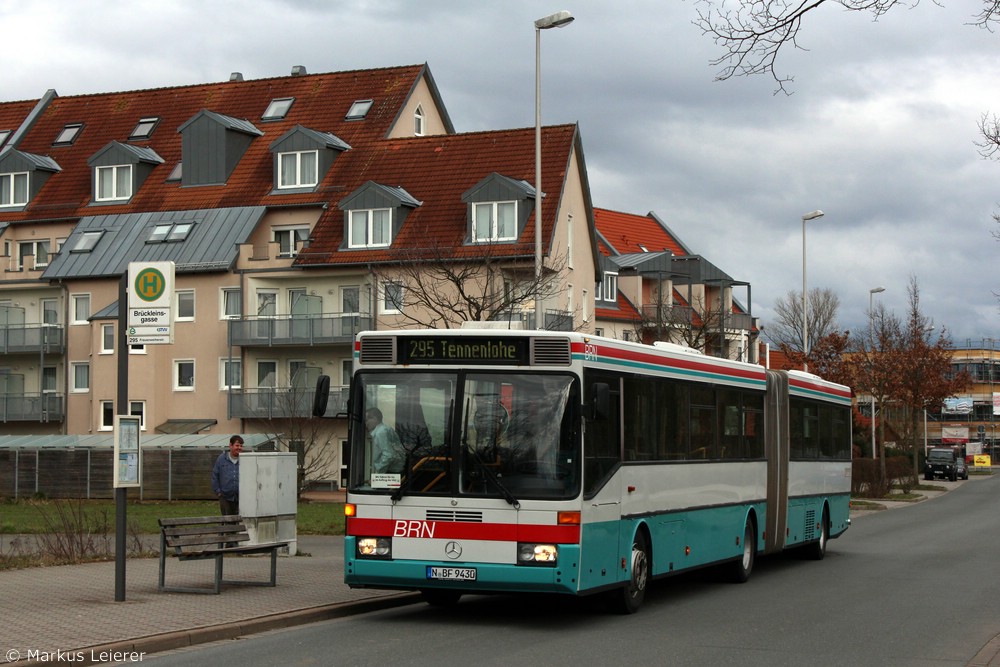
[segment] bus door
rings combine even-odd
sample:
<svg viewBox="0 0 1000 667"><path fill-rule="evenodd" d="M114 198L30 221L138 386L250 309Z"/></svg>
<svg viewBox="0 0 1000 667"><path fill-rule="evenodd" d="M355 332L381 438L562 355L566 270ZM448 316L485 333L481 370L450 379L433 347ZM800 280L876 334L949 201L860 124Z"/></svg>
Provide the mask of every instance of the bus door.
<svg viewBox="0 0 1000 667"><path fill-rule="evenodd" d="M767 462L767 496L765 554L780 551L784 546L788 507L789 426L788 377L786 373L767 370L767 388L765 412L766 424L765 451Z"/></svg>

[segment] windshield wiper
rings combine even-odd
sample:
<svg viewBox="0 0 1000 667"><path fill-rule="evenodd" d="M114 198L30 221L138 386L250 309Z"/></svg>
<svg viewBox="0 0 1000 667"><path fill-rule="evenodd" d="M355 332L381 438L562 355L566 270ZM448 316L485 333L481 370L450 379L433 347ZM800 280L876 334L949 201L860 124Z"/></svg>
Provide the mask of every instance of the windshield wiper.
<svg viewBox="0 0 1000 667"><path fill-rule="evenodd" d="M468 442L469 399L467 399L465 418L465 422L463 426L463 439L462 444L465 451L472 453L484 475L496 486L504 500L516 509L520 509L520 504L518 500L502 482L499 478L488 466L476 450L469 447Z"/></svg>

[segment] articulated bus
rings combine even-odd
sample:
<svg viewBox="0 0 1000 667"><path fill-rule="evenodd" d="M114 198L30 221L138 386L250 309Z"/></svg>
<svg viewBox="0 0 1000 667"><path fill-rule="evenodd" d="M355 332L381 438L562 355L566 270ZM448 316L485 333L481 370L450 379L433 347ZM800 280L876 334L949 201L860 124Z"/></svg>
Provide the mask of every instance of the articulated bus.
<svg viewBox="0 0 1000 667"><path fill-rule="evenodd" d="M721 564L738 583L748 580L757 556L795 547L813 558L823 559L828 541L848 529L851 462L851 391L807 373L771 371L756 365L705 356L689 348L661 343L646 345L563 331L458 330L367 331L356 336L349 408L350 466L346 513L345 582L352 587L416 590L432 605L452 605L465 593L542 592L581 595L603 593L615 609L630 614L642 605L649 580L696 568Z"/></svg>

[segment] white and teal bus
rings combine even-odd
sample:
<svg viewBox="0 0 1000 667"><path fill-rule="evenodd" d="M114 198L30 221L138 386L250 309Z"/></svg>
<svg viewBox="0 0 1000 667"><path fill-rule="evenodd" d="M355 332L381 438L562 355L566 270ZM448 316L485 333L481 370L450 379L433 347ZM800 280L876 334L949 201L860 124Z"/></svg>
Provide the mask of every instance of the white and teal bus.
<svg viewBox="0 0 1000 667"><path fill-rule="evenodd" d="M851 390L806 373L771 371L755 365L711 357L671 344L641 345L574 332L466 330L365 331L357 336L349 408L350 451L345 550L345 581L349 586L420 591L431 604L453 604L465 593L508 592L605 593L616 608L629 614L641 606L649 580L704 566L724 565L735 581L747 581L757 556L795 547L820 560L830 540L848 528L851 463Z"/></svg>

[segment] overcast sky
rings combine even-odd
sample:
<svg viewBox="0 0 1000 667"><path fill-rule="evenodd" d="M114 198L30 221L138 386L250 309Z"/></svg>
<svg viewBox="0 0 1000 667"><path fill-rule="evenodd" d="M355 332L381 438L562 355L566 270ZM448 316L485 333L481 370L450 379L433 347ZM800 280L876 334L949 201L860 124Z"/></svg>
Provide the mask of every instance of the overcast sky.
<svg viewBox="0 0 1000 667"><path fill-rule="evenodd" d="M807 286L834 289L841 299L840 326L857 331L866 327L870 288L887 288L875 297L902 318L906 313L906 287L912 274L920 282L922 310L956 342L1000 336L996 230L992 215L1000 209L1000 163L982 160L975 145L981 115L1000 111L996 74L1000 37L967 25L980 4L953 0L897 8L878 22L830 3L808 16L799 38L800 50L789 50L778 60L778 72L795 76L790 95L778 94L768 76L717 82L710 61L723 52L694 25L697 3L684 1L528 0L214 0L201 2L0 0L4 47L0 59L0 100L38 99L47 89L73 95L222 81L238 70L248 79L287 75L296 64L314 73L427 62L458 132L534 126L535 18L566 8L577 18L569 27L542 32L543 124L579 123L595 206L638 214L654 211L693 250L752 288L752 309L766 327L776 299L802 288L802 214L821 208L826 217L807 224Z"/></svg>

